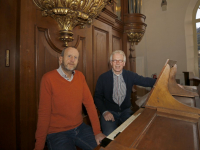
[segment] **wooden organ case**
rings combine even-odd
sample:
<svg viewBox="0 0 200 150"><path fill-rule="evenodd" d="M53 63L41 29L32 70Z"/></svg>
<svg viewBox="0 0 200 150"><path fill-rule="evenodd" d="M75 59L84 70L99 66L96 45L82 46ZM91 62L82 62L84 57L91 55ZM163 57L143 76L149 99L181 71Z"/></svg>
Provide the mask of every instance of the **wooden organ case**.
<svg viewBox="0 0 200 150"><path fill-rule="evenodd" d="M176 95L180 96L186 92L190 98L198 95L184 91L180 92L179 86L177 87L178 91L177 95L177 90L172 88L176 84L171 83L171 78L176 72L176 66L174 61L167 60L155 84L148 97L145 106L146 107L139 110L140 115L138 116L135 115L136 119L132 122L112 141L105 147L101 146L99 150L196 150L200 149L199 140L199 135L200 109L184 104L179 101L171 95ZM174 94L171 94L173 90Z"/></svg>

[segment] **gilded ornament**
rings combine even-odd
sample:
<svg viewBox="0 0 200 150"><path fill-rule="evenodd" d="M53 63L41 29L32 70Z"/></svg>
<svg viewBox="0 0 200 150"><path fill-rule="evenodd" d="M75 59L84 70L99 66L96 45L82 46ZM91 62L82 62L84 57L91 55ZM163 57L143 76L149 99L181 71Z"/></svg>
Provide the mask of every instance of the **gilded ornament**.
<svg viewBox="0 0 200 150"><path fill-rule="evenodd" d="M64 41L64 46L68 46L68 42L74 41L73 40L73 28L78 25L80 25L83 29L85 24L90 24L92 23L92 19L96 18L102 10L107 4L112 3L112 0L33 0L33 1L38 8L42 11L42 16L49 16L55 19L57 22L59 26L60 30L60 40Z"/></svg>

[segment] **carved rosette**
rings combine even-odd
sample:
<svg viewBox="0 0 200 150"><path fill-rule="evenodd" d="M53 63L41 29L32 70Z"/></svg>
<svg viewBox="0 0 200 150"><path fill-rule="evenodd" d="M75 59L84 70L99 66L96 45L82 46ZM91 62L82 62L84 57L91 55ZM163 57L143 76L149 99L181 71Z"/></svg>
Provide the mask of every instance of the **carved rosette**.
<svg viewBox="0 0 200 150"><path fill-rule="evenodd" d="M60 32L60 40L64 41L65 45L63 46L68 46L68 42L74 41L73 40L73 28L78 25L80 25L82 29L83 27L84 29L84 25L88 23L89 25L92 21L92 19L96 18L102 10L107 4L113 2L110 0L33 0L33 1L36 5L36 6L42 10L42 16L49 16L53 18L57 21L58 24L60 29L59 34Z"/></svg>

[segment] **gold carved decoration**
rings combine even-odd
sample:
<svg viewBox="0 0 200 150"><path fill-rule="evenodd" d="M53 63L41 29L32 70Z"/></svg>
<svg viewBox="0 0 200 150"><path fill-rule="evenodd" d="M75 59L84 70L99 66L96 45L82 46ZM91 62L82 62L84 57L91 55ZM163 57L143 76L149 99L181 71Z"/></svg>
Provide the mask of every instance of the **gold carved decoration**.
<svg viewBox="0 0 200 150"><path fill-rule="evenodd" d="M136 44L137 45L141 40L145 32L145 30L138 31L133 29L128 30L124 31L127 33L128 39L128 40L131 44L132 45Z"/></svg>
<svg viewBox="0 0 200 150"><path fill-rule="evenodd" d="M112 2L112 0L33 0L33 1L36 5L36 6L42 10L42 16L49 16L53 18L57 21L58 24L60 29L59 34L60 32L60 40L64 41L64 46L68 46L68 42L74 41L73 40L73 28L78 25L80 25L82 29L83 27L84 29L84 25L88 23L89 25L92 21L92 19L96 18L102 10L107 4Z"/></svg>

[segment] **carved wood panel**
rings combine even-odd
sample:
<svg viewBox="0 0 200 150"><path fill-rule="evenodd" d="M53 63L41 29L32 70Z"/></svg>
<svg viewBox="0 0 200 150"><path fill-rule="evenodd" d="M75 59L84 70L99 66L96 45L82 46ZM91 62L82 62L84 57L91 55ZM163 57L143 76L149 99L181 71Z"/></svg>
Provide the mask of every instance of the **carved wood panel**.
<svg viewBox="0 0 200 150"><path fill-rule="evenodd" d="M96 87L96 83L98 78L102 73L106 72L109 68L109 63L108 59L109 55L109 46L108 48L109 42L109 32L105 30L103 30L94 26L93 27L93 70L94 78L93 82L94 88Z"/></svg>
<svg viewBox="0 0 200 150"><path fill-rule="evenodd" d="M113 35L113 44L112 42L113 47L113 51L118 50L122 50L122 39L119 37Z"/></svg>

